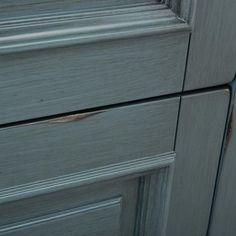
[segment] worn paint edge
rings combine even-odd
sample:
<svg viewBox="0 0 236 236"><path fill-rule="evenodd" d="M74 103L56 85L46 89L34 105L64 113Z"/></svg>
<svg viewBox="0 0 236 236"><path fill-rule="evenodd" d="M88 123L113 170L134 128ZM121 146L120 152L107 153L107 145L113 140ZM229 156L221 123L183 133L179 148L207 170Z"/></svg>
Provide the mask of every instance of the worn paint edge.
<svg viewBox="0 0 236 236"><path fill-rule="evenodd" d="M38 195L45 194L62 190L70 188L82 186L99 182L103 181L112 180L117 178L126 177L136 177L142 175L142 173L169 166L174 162L175 158L175 153L173 152L163 154L144 158L110 165L103 167L92 169L87 171L83 171L78 173L46 180L35 182L28 184L22 185L1 190L0 193L0 204L8 202L36 196Z"/></svg>
<svg viewBox="0 0 236 236"><path fill-rule="evenodd" d="M77 122L89 117L105 112L103 110L99 110L99 111L88 112L76 114L69 115L60 117L47 120L43 122L39 122L42 123L50 123L48 124L60 123Z"/></svg>

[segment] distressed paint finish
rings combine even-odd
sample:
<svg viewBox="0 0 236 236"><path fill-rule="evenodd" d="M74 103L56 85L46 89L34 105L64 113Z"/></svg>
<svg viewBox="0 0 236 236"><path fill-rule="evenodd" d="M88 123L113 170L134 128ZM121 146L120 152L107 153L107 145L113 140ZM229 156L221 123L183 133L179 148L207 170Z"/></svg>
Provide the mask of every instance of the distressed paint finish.
<svg viewBox="0 0 236 236"><path fill-rule="evenodd" d="M178 130L176 142L176 159L172 193L172 199L170 205L169 219L167 229L167 236L204 236L206 235L211 205L216 178L217 169L219 161L229 102L229 90L221 90L184 96L182 98Z"/></svg>

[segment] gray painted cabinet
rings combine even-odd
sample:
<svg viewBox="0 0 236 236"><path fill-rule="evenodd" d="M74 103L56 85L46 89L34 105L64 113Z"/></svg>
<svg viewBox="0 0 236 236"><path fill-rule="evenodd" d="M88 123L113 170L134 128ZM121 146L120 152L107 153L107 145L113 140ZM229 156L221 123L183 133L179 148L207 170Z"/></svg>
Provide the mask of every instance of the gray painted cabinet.
<svg viewBox="0 0 236 236"><path fill-rule="evenodd" d="M236 32L230 23L236 18L232 12L236 5L234 0L221 1L187 0L84 0L80 1L50 0L2 0L0 4L0 211L0 236L199 236L206 236L217 228L217 206L221 206L221 196L216 202L215 188L218 181L224 189L224 172L221 180L219 164L228 111L231 100L231 91L227 83L232 80L235 72L236 46L233 42ZM227 38L230 44L221 44Z"/></svg>
<svg viewBox="0 0 236 236"><path fill-rule="evenodd" d="M213 207L212 217L211 217L209 233L210 236L217 236L221 235L234 236L236 231L236 226L235 222L236 218L236 190L235 186L236 174L235 167L236 169L236 160L235 156L236 152L236 129L235 118L236 114L235 105L235 82L233 88L234 93L232 96L232 101L230 109L225 140L224 145L223 153L220 167L219 176L216 187L216 192Z"/></svg>

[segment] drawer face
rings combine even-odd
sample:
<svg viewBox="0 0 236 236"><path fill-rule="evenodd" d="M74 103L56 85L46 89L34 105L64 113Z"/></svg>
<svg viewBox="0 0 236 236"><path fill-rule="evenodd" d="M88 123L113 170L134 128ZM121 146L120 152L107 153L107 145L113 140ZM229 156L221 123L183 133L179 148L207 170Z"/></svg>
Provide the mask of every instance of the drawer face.
<svg viewBox="0 0 236 236"><path fill-rule="evenodd" d="M0 124L12 122L62 113L94 107L101 106L157 96L181 91L185 64L186 51L188 42L188 32L177 32L169 34L131 38L64 47L36 50L24 52L17 52L6 54L1 56L0 71L0 104L1 109Z"/></svg>
<svg viewBox="0 0 236 236"><path fill-rule="evenodd" d="M174 141L176 126L179 98L172 98L170 99L143 103L125 107L116 108L95 112L74 115L45 121L1 129L0 136L1 163L0 168L1 175L0 184L1 189L50 178L53 178L118 163L161 154L173 151Z"/></svg>

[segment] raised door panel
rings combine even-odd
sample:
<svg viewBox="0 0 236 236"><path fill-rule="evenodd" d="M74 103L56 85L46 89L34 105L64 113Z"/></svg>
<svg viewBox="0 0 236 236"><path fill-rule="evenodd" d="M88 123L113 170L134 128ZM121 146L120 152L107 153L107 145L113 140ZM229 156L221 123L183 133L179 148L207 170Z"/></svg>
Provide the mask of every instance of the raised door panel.
<svg viewBox="0 0 236 236"><path fill-rule="evenodd" d="M138 235L142 236L153 235L165 235L170 194L175 154L173 153L164 156L157 157L150 163L147 159L142 162L136 161L129 165L125 163L120 163L118 171L119 175L114 172L105 180L100 178L99 175L106 176L107 172L103 170L96 177L92 183L88 178L85 180L81 178L74 181L74 186L70 185L68 179L60 180L48 180L43 183L32 183L27 189L20 186L14 189L14 202L12 198L13 190L4 193L0 192L0 209L1 213L0 218L0 235L7 235L11 236L18 235L52 235L56 234L61 236L74 235L118 235L127 236ZM59 190L48 186L47 184L60 185L64 186ZM42 193L41 189L48 189ZM93 178L90 173L89 178Z"/></svg>

